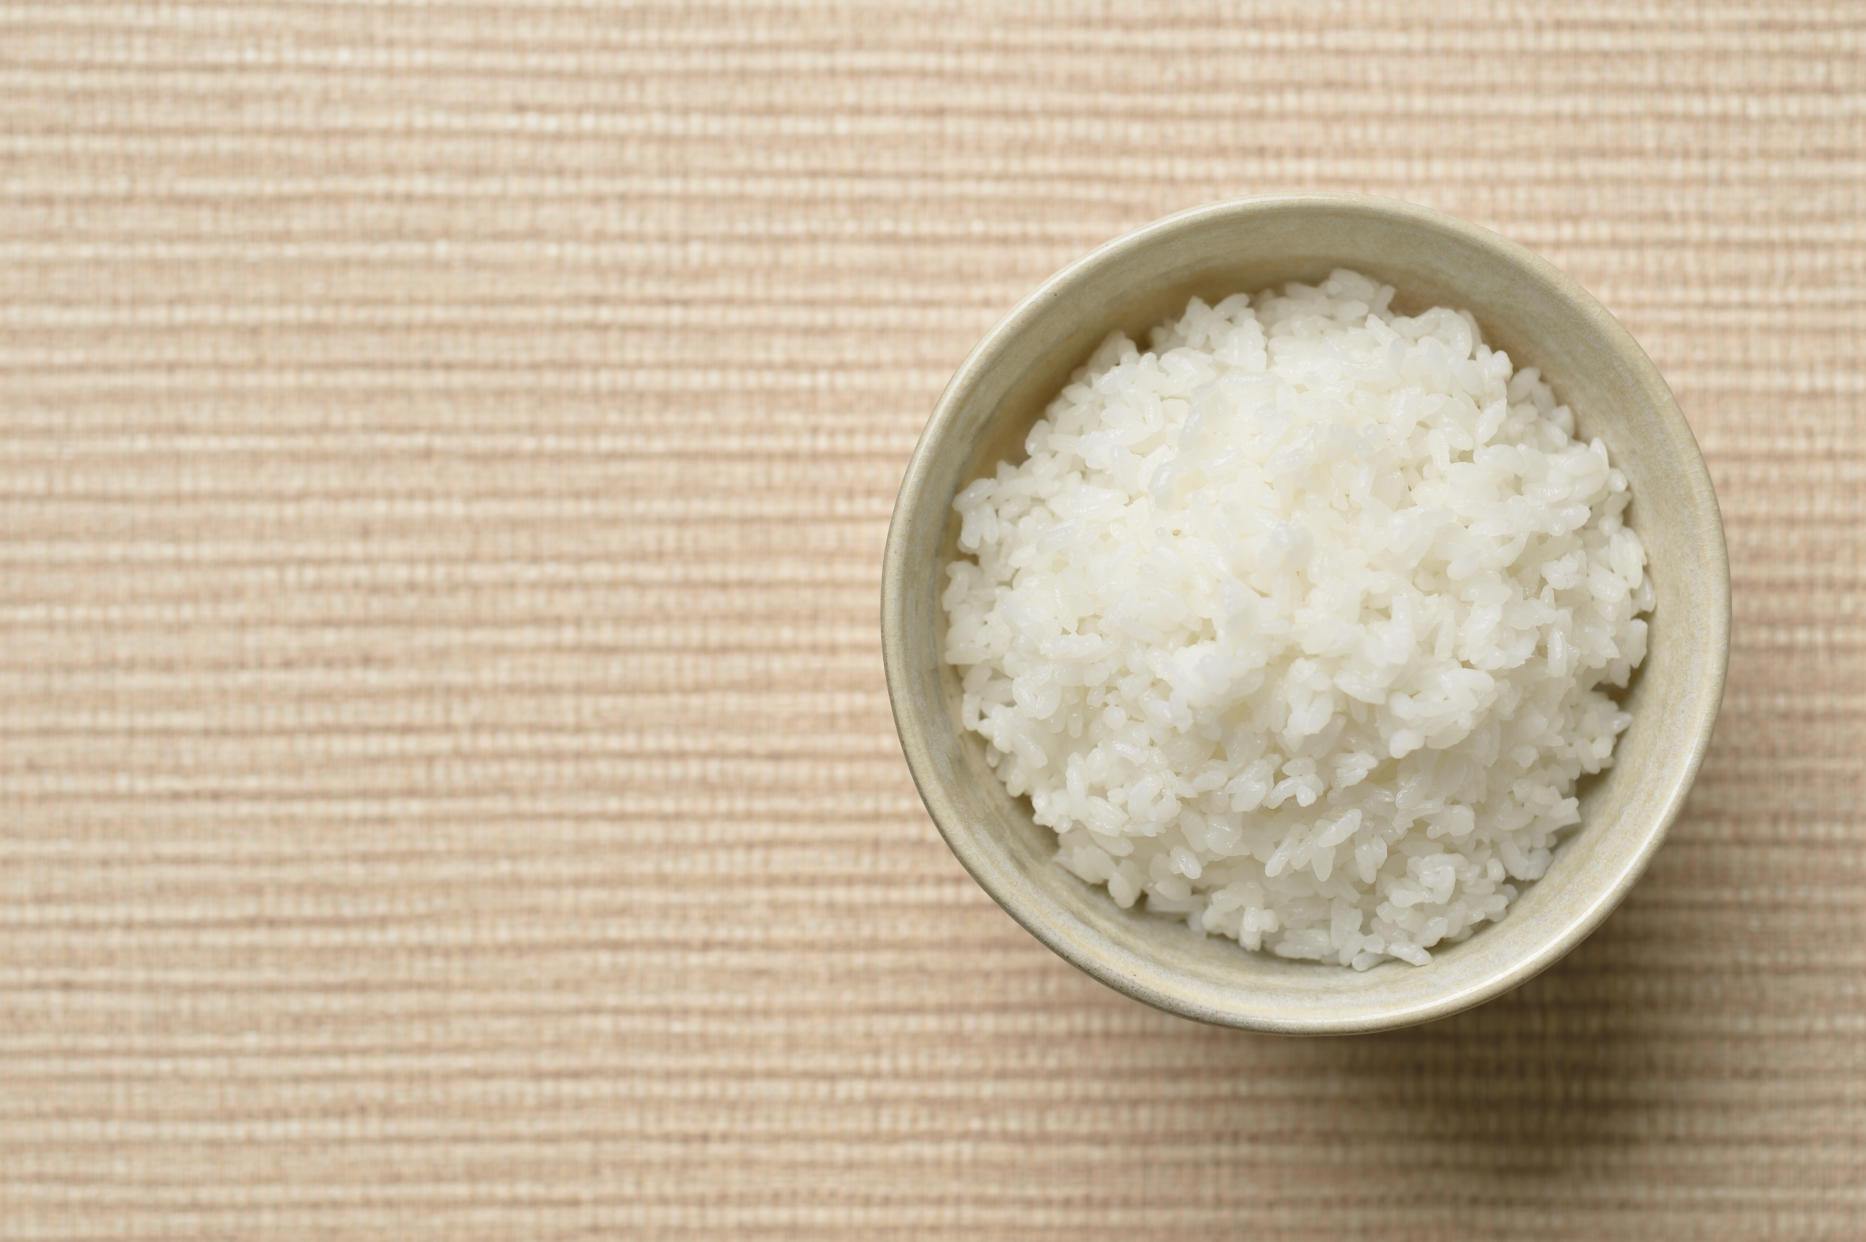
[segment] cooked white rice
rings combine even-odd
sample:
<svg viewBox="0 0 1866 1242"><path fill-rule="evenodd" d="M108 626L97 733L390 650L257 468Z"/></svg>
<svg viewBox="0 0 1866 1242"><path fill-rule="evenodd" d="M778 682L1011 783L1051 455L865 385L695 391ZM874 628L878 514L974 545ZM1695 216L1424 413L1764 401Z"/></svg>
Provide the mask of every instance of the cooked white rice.
<svg viewBox="0 0 1866 1242"><path fill-rule="evenodd" d="M1524 884L1541 877L1564 830L1577 822L1576 779L1606 767L1629 718L1602 688L1623 686L1644 655L1652 592L1639 537L1622 522L1628 487L1599 440L1577 441L1572 416L1534 371L1485 346L1470 315L1441 307L1407 318L1389 309L1394 290L1346 270L1321 283L1202 303L1153 331L1147 352L1121 334L1107 339L1030 432L1023 464L1005 464L958 495L963 558L949 567L947 660L963 669L963 724L984 736L995 771L1059 837L1059 862L1127 907L1137 902L1258 950L1364 969L1388 957L1417 964L1505 911Z"/></svg>

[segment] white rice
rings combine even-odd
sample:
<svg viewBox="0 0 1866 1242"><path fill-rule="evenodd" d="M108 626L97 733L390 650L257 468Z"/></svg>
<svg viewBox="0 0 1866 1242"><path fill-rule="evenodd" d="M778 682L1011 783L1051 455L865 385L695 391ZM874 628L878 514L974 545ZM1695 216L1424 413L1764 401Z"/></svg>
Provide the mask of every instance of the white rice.
<svg viewBox="0 0 1866 1242"><path fill-rule="evenodd" d="M963 669L963 724L984 736L995 771L1059 837L1059 862L1128 908L1137 902L1258 950L1364 969L1388 957L1423 965L1432 951L1503 915L1524 884L1543 876L1563 831L1577 822L1576 779L1605 768L1629 718L1602 687L1622 687L1643 657L1652 592L1639 537L1622 522L1628 488L1598 439L1585 443L1538 373L1485 346L1470 315L1441 307L1410 318L1390 311L1393 289L1343 270L1321 283L1191 305L1154 332L1147 352L1120 334L1106 340L1028 435L1028 459L969 485L956 500L964 558L949 566L947 660Z"/></svg>

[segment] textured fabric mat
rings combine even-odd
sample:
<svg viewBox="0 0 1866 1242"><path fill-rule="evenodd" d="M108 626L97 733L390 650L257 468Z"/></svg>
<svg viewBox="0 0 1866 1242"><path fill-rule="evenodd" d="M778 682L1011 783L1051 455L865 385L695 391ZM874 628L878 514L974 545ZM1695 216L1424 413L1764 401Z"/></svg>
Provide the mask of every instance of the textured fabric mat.
<svg viewBox="0 0 1866 1242"><path fill-rule="evenodd" d="M1866 1233L1866 339L1866 10L1855 4L1034 4L168 3L0 5L0 1236L24 1238L1632 1239L1857 1239ZM879 550L898 475L939 387L1012 301L1093 244L1171 210L1240 193L1305 188L1387 192L1484 222L1550 256L1622 317L1670 378L1703 444L1726 512L1735 581L1735 644L1722 727L1683 821L1628 904L1565 964L1505 1000L1423 1030L1331 1042L1248 1037L1168 1018L1092 984L1023 935L959 870L916 802L891 730L876 637Z"/></svg>

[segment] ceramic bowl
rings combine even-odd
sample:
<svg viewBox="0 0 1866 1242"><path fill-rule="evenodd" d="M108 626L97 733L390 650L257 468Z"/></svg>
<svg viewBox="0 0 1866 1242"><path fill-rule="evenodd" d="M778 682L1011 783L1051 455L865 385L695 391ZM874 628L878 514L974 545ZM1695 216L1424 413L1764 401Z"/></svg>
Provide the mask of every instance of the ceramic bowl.
<svg viewBox="0 0 1866 1242"><path fill-rule="evenodd" d="M1639 877L1679 811L1708 744L1722 694L1728 652L1729 582L1724 536L1711 482L1691 432L1663 378L1625 329L1579 286L1532 252L1478 227L1414 205L1362 197L1309 195L1232 201L1171 216L1111 242L1061 271L1014 309L969 355L941 397L909 462L889 531L884 564L882 634L889 692L905 757L930 815L961 863L1014 919L1066 960L1126 995L1197 1020L1281 1033L1352 1033L1402 1026L1445 1016L1512 989L1558 960L1598 926ZM1020 460L1028 428L1100 341L1116 328L1138 338L1197 294L1209 301L1294 280L1315 281L1337 267L1354 268L1396 287L1400 309L1447 305L1472 311L1490 344L1539 369L1574 412L1580 437L1600 437L1631 485L1628 519L1646 545L1656 594L1647 657L1623 701L1633 720L1607 773L1583 786L1581 823L1567 835L1546 875L1522 894L1504 918L1415 966L1390 961L1365 971L1285 960L1190 931L1183 921L1117 906L1105 890L1083 883L1054 860L1054 834L1033 822L1028 801L1011 797L986 763L982 741L958 725L959 681L942 659L944 568L956 555L955 493L1002 460Z"/></svg>

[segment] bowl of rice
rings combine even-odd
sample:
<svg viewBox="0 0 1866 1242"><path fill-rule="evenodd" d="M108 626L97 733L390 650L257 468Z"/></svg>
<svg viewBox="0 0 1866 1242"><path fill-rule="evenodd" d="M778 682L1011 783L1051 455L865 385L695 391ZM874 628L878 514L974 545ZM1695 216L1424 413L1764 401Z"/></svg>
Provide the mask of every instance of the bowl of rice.
<svg viewBox="0 0 1866 1242"><path fill-rule="evenodd" d="M1026 929L1073 965L1130 996L1190 1018L1273 1033L1353 1033L1421 1023L1479 1003L1531 978L1587 937L1635 883L1679 811L1711 737L1728 662L1729 578L1721 519L1703 459L1670 390L1636 342L1590 295L1538 256L1483 229L1410 204L1353 195L1244 199L1174 215L1120 238L1064 269L1013 310L965 360L936 406L906 471L885 548L882 629L888 687L905 758L932 819L965 869Z"/></svg>

